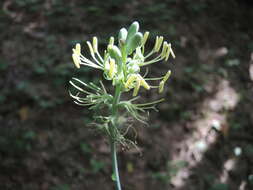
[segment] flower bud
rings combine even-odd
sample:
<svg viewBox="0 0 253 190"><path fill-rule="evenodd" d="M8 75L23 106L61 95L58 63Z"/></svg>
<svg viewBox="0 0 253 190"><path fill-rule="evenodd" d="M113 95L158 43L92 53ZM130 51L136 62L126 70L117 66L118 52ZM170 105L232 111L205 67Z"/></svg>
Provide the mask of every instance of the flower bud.
<svg viewBox="0 0 253 190"><path fill-rule="evenodd" d="M128 31L126 42L127 44L131 38L138 32L139 28L139 23L136 21L132 23L129 28Z"/></svg>
<svg viewBox="0 0 253 190"><path fill-rule="evenodd" d="M128 55L132 53L139 45L140 47L143 37L142 33L138 32L129 40L129 42L127 44L127 53Z"/></svg>
<svg viewBox="0 0 253 190"><path fill-rule="evenodd" d="M121 43L125 43L127 36L128 32L127 32L126 28L123 28L119 31L118 38L120 45Z"/></svg>
<svg viewBox="0 0 253 190"><path fill-rule="evenodd" d="M108 48L108 52L111 58L115 59L118 63L118 64L121 63L122 57L121 53L118 47L114 45L109 45Z"/></svg>

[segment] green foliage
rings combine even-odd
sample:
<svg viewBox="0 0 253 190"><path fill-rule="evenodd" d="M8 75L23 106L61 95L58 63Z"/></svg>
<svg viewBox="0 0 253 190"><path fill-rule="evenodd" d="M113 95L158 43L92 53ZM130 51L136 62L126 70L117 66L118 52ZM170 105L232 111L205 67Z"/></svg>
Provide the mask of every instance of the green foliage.
<svg viewBox="0 0 253 190"><path fill-rule="evenodd" d="M105 165L105 163L104 162L93 159L90 160L91 169L93 173L97 173L104 169Z"/></svg>
<svg viewBox="0 0 253 190"><path fill-rule="evenodd" d="M90 154L92 151L92 149L88 144L84 143L80 143L80 147L83 153L88 154Z"/></svg>

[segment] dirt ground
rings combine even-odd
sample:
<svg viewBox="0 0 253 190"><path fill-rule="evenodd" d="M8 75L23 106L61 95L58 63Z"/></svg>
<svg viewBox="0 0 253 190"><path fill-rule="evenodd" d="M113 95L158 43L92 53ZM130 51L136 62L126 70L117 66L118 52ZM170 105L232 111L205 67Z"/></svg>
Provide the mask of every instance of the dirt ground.
<svg viewBox="0 0 253 190"><path fill-rule="evenodd" d="M157 35L162 35L171 42L177 57L176 59L160 66L152 66L151 75L157 76L169 69L172 69L172 76L167 85L164 94L158 96L156 92L141 92L143 102L154 100L164 96L166 101L158 105L159 112L150 112L149 126L144 126L138 122L134 125L138 133L136 138L130 133L129 138L136 140L139 150L132 148L126 151L124 147L118 147L120 172L123 190L253 190L253 24L253 6L251 1L228 0L224 1L210 0L143 0L135 1L111 0L104 2L96 0L92 1L62 0L2 0L0 4L0 49L0 190L110 190L114 188L111 173L110 151L107 140L87 124L91 122L91 114L88 109L74 105L68 94L69 80L75 75L86 81L98 80L97 73L87 68L77 71L72 64L71 49L76 42L83 43L98 35L100 46L104 47L111 35L117 36L117 31L124 26L128 26L133 20L139 20L142 31L148 30L152 33L151 40Z"/></svg>

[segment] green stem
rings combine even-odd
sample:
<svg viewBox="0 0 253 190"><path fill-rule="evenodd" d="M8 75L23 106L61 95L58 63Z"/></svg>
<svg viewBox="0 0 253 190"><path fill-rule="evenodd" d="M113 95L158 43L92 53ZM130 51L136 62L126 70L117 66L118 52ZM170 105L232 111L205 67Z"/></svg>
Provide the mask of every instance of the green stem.
<svg viewBox="0 0 253 190"><path fill-rule="evenodd" d="M111 141L111 152L112 160L113 170L113 174L115 178L114 181L115 179L115 185L117 190L121 190L121 186L119 174L118 168L117 157L116 143L112 138Z"/></svg>
<svg viewBox="0 0 253 190"><path fill-rule="evenodd" d="M116 88L113 102L112 109L112 115L115 119L115 124L117 125L112 124L109 130L110 130L110 136L111 154L112 158L113 174L115 178L115 180L116 190L121 190L121 186L119 174L118 167L117 157L116 140L114 136L115 136L115 129L117 126L118 110L117 106L119 102L121 93L121 86L117 85Z"/></svg>

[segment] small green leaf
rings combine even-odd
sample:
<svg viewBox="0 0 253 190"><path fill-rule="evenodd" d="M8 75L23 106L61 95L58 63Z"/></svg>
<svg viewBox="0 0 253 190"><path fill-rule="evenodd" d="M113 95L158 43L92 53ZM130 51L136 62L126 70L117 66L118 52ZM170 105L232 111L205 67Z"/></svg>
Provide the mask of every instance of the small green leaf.
<svg viewBox="0 0 253 190"><path fill-rule="evenodd" d="M116 176L114 172L111 176L111 179L114 181L116 181Z"/></svg>

